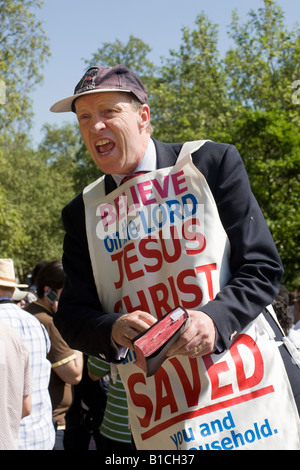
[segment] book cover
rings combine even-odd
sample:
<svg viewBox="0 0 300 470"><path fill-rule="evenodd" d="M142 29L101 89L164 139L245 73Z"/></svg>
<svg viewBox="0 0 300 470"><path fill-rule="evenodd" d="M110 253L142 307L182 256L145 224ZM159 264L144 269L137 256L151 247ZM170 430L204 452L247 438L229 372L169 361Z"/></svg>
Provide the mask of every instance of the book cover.
<svg viewBox="0 0 300 470"><path fill-rule="evenodd" d="M148 329L136 336L132 341L136 354L136 365L143 369L147 377L153 375L158 369L167 357L166 354L168 350L176 341L189 324L189 316L186 310L181 307L177 307L166 314Z"/></svg>

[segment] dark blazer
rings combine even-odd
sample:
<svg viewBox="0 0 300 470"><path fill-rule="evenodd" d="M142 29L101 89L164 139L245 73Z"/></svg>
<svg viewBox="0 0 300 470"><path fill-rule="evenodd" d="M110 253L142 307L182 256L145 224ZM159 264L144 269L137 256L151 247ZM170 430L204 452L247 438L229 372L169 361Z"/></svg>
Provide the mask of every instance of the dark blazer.
<svg viewBox="0 0 300 470"><path fill-rule="evenodd" d="M278 291L283 271L278 253L262 213L251 191L249 181L241 158L235 146L220 143L206 142L193 156L193 162L206 178L216 202L221 220L231 244L231 255L230 262L232 277L228 285L219 292L215 299L200 308L213 319L223 344L228 348L235 336L257 316L266 306L272 302ZM81 193L63 209L62 216L66 232L64 244L63 263L67 278L63 292L60 299L58 312L55 316L55 324L70 347L95 356L101 355L111 362L116 362L116 349L110 339L112 325L119 315L111 312L104 312L98 297L94 281L87 242L83 199ZM183 144L166 144L153 139L156 147L158 163L158 169L174 165ZM106 194L115 189L115 183L111 175L106 175L105 180Z"/></svg>

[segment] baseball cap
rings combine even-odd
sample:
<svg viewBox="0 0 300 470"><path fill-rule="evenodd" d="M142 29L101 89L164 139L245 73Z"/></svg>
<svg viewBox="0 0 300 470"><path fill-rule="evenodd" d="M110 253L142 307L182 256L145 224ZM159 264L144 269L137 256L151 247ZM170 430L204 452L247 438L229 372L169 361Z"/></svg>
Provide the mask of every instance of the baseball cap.
<svg viewBox="0 0 300 470"><path fill-rule="evenodd" d="M73 95L57 102L50 108L50 111L58 113L63 112L75 111L74 102L78 97L89 94L101 92L109 92L113 91L133 93L138 100L143 104L147 103L147 93L143 84L139 78L125 66L121 64L114 67L94 66L89 68L76 86Z"/></svg>

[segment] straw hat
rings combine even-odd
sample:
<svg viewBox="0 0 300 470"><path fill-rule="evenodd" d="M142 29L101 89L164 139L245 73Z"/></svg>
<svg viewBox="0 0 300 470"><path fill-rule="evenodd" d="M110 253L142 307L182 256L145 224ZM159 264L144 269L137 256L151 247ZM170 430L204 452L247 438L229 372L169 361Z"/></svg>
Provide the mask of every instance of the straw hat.
<svg viewBox="0 0 300 470"><path fill-rule="evenodd" d="M0 286L7 287L16 287L25 288L29 286L26 284L17 284L15 277L14 265L12 259L0 259Z"/></svg>

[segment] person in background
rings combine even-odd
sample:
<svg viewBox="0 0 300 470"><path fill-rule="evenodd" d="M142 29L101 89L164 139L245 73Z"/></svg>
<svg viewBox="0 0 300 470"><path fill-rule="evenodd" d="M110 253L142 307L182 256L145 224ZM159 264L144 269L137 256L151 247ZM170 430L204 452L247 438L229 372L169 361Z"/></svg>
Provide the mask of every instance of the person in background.
<svg viewBox="0 0 300 470"><path fill-rule="evenodd" d="M286 287L281 284L277 295L274 300L272 304L278 320L285 334L288 335L289 331L293 326L293 322L291 318L288 313L289 307L289 293Z"/></svg>
<svg viewBox="0 0 300 470"><path fill-rule="evenodd" d="M17 288L16 288L12 298L13 302L21 308L24 308L26 305L27 304L26 299L28 296L29 292L27 291L21 290Z"/></svg>
<svg viewBox="0 0 300 470"><path fill-rule="evenodd" d="M63 285L65 277L61 261L57 260L45 264L38 273L36 280L38 298L26 307L26 311L30 313L43 324L49 335L51 343L51 347L48 356L52 368L49 387L53 410L53 419L56 431L56 438L54 450L62 450L64 437L65 425L65 417L68 410L72 403L72 385L78 384L82 377L83 357L81 352L70 349L59 333L53 322L53 318L56 312L59 298Z"/></svg>
<svg viewBox="0 0 300 470"><path fill-rule="evenodd" d="M110 364L100 358L90 356L88 360L88 370L90 378L95 381L99 380L99 378L109 377L107 400L104 416L100 428L100 448L102 451L113 452L116 448L119 451L127 451L132 449L131 445L132 441L128 418L128 410L126 392L117 370L115 368L116 378L112 377Z"/></svg>
<svg viewBox="0 0 300 470"><path fill-rule="evenodd" d="M18 450L18 436L21 419L29 415L31 411L31 393L32 385L29 361L29 354L27 349L16 332L5 323L0 320L0 450Z"/></svg>
<svg viewBox="0 0 300 470"><path fill-rule="evenodd" d="M94 381L88 375L87 363L88 357L84 355L84 362L82 378L79 384L73 387L73 402L66 415L66 427L64 439L64 449L68 451L83 451L91 449L101 450L100 443L100 437L99 428L103 418L106 403L107 393L107 386L105 380L101 379Z"/></svg>
<svg viewBox="0 0 300 470"><path fill-rule="evenodd" d="M19 432L19 450L52 450L55 438L55 432L52 420L52 408L49 390L49 384L51 369L51 365L47 358L47 355L50 349L50 340L47 332L41 323L30 314L13 303L12 298L16 287L21 288L27 287L27 285L17 284L14 269L14 264L12 259L0 259L0 320L7 324L17 332L25 346L29 352L29 359L32 382L31 405L31 411L30 415L22 419Z"/></svg>
<svg viewBox="0 0 300 470"><path fill-rule="evenodd" d="M278 320L285 334L295 347L300 351L300 330L295 328L295 326L289 312L290 297L287 288L283 285L281 285L279 291L272 304Z"/></svg>
<svg viewBox="0 0 300 470"><path fill-rule="evenodd" d="M37 295L36 278L39 271L46 263L46 261L42 261L38 263L37 263L34 268L31 274L27 276L28 282L29 282L29 286L27 295L24 300L25 300L25 306L26 306L30 303L35 300L37 300Z"/></svg>
<svg viewBox="0 0 300 470"><path fill-rule="evenodd" d="M293 294L293 303L294 307L293 310L294 326L295 330L296 330L300 329L300 284L299 284L296 290Z"/></svg>

